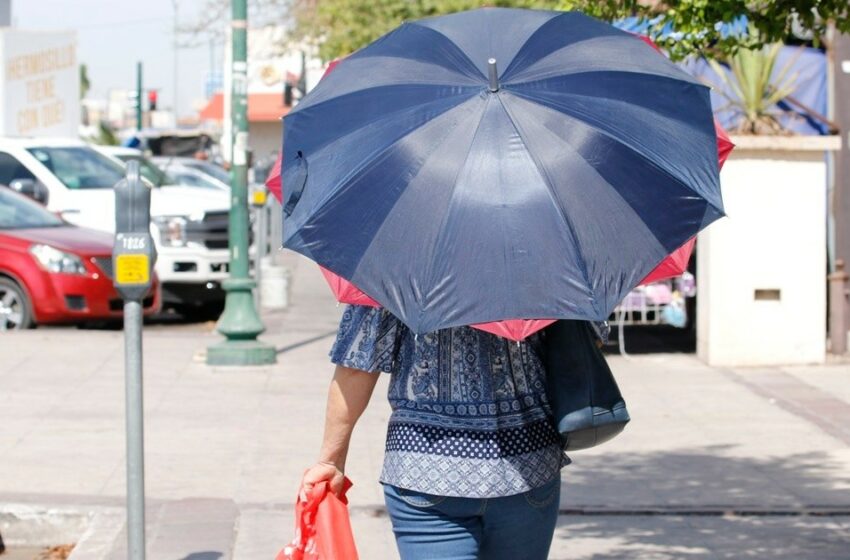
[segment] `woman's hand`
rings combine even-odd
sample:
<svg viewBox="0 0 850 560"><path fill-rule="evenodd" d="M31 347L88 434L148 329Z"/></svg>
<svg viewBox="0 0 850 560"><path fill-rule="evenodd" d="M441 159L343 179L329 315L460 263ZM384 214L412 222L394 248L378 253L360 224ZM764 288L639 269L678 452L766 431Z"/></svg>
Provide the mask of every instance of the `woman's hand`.
<svg viewBox="0 0 850 560"><path fill-rule="evenodd" d="M339 496L343 493L344 479L344 473L332 464L327 462L319 462L308 469L303 476L301 484L302 490L301 499L306 501L309 494L317 483L328 480L330 489L335 495Z"/></svg>

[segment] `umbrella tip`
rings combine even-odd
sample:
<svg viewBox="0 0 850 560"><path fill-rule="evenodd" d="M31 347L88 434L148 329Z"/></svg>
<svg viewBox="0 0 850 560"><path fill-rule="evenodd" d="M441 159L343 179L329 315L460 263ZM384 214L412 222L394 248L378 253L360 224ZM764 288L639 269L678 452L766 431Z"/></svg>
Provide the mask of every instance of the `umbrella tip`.
<svg viewBox="0 0 850 560"><path fill-rule="evenodd" d="M498 74L496 60L495 58L490 58L488 61L489 83L489 90L492 92L497 92L499 89Z"/></svg>

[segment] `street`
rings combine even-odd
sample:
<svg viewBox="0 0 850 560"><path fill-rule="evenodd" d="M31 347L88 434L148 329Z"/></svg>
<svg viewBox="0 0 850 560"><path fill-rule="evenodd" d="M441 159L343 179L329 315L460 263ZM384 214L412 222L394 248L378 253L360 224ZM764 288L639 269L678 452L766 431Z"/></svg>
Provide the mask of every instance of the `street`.
<svg viewBox="0 0 850 560"><path fill-rule="evenodd" d="M850 365L838 364L816 367L723 370L708 368L690 354L649 354L627 359L613 354L609 359L629 405L632 421L622 436L594 450L576 453L562 475L561 515L550 557L554 559L627 558L849 558L850 542ZM291 308L265 317L266 339L278 348L278 366L255 368L211 368L204 364L203 351L219 339L209 323L147 326L145 344L146 478L149 559L155 560L271 559L293 535L292 505L302 471L315 459L322 431L325 392L332 369L326 357L340 312L313 264L287 256L294 273ZM4 335L0 342L0 512L24 508L86 513L89 531L71 560L119 559L123 557L124 432L123 347L121 331L47 328ZM382 460L384 430L389 414L385 377L355 433L346 473L356 484L349 494L355 535L363 559L398 558L377 478ZM11 543L15 536L7 529L3 537Z"/></svg>

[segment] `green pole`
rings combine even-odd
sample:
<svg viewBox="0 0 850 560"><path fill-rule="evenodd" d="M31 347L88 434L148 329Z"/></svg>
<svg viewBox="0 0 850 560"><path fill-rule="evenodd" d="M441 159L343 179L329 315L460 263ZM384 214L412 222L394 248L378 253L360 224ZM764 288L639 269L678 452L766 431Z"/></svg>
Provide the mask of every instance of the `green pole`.
<svg viewBox="0 0 850 560"><path fill-rule="evenodd" d="M231 160L231 206L229 220L230 276L223 284L226 294L225 309L217 325L218 331L225 336L226 340L208 348L207 363L211 365L259 365L276 363L276 349L257 340L258 335L263 332L264 328L254 304L252 291L256 286L249 274L249 236L247 166L248 131L247 110L247 0L232 0L232 31L231 104L232 153Z"/></svg>
<svg viewBox="0 0 850 560"><path fill-rule="evenodd" d="M136 67L136 99L137 103L136 108L136 129L140 131L143 127L143 114L142 95L143 85L142 81L143 77L142 61L138 61Z"/></svg>

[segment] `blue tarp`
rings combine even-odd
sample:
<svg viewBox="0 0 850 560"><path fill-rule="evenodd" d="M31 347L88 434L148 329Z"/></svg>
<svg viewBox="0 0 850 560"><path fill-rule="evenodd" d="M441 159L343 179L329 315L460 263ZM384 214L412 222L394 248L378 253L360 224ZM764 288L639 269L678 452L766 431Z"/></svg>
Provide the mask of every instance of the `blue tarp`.
<svg viewBox="0 0 850 560"><path fill-rule="evenodd" d="M827 112L827 60L824 52L818 49L794 46L782 47L774 72L776 76L788 63L792 66L788 76L796 76L794 82L795 88L792 97L807 107L824 116ZM736 124L736 111L729 109L722 110L729 102L722 92L733 95L705 60L699 59L690 59L680 64L693 75L712 86L711 100L718 119L725 128L732 129ZM796 133L807 135L824 135L829 133L827 125L801 110L786 103L780 103L777 111L789 111L779 119L783 126ZM651 22L634 18L628 18L615 23L615 26L627 31L646 34ZM721 25L721 33L738 35L746 32L747 18L740 18L733 23ZM676 35L669 25L661 32L661 36Z"/></svg>

